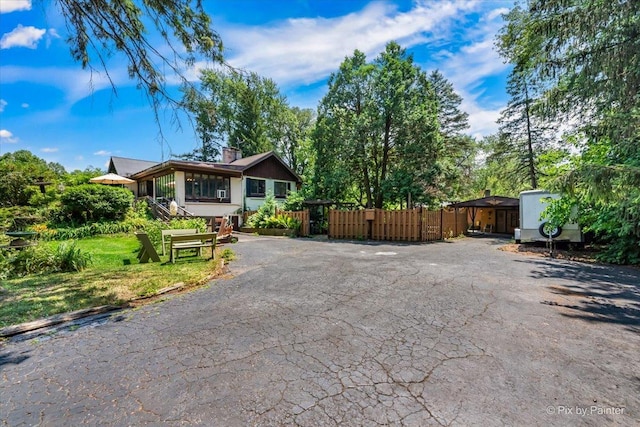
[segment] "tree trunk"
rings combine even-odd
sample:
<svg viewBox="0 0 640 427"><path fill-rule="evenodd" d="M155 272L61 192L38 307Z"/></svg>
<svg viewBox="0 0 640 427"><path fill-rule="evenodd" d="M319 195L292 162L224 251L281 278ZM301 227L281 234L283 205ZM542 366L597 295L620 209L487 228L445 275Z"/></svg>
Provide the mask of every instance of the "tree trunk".
<svg viewBox="0 0 640 427"><path fill-rule="evenodd" d="M529 111L530 105L529 107L530 101L528 95L528 89L526 81L524 82L525 98L525 112L527 127L528 160L529 166L529 171L530 181L533 189L537 189L537 180L534 161L533 145L531 127Z"/></svg>
<svg viewBox="0 0 640 427"><path fill-rule="evenodd" d="M389 158L390 146L390 132L392 121L391 116L387 115L385 122L383 154L381 166L380 183L382 183L385 181L387 172ZM377 193L376 202L376 208L382 209L383 205L384 200L382 192L378 189Z"/></svg>

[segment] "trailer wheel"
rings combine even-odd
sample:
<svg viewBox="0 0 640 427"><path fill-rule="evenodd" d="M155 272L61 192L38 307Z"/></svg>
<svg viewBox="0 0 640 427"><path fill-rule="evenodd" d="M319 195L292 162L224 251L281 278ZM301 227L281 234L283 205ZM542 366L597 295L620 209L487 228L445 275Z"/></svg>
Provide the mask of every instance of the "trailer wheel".
<svg viewBox="0 0 640 427"><path fill-rule="evenodd" d="M558 226L558 227L551 228L549 225L549 229L544 229L546 228L548 223L544 222L540 225L539 229L539 233L546 238L557 238L562 232L562 227Z"/></svg>

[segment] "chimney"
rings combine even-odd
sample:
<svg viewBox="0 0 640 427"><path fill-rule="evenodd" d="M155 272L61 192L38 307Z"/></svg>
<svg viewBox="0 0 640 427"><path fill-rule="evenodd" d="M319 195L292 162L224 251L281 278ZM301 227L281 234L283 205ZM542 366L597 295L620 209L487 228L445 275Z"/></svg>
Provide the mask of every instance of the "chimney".
<svg viewBox="0 0 640 427"><path fill-rule="evenodd" d="M486 198L491 196L491 190L489 189L485 189L484 193L484 197Z"/></svg>
<svg viewBox="0 0 640 427"><path fill-rule="evenodd" d="M236 148L230 147L223 147L222 150L222 163L231 163L234 161L242 158L242 155L240 150Z"/></svg>

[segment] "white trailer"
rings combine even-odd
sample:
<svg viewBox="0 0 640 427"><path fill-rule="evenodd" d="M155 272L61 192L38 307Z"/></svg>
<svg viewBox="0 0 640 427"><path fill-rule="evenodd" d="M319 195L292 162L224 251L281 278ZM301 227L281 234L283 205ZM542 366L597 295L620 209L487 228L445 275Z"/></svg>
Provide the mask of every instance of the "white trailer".
<svg viewBox="0 0 640 427"><path fill-rule="evenodd" d="M542 213L546 207L549 199L555 199L560 198L560 195L543 190L522 191L519 196L520 201L519 205L520 229L516 229L515 236L516 242L548 241L549 237L545 231L545 227L546 221L540 219ZM556 241L572 242L579 243L583 242L583 236L579 225L575 223L569 223L550 231L551 238Z"/></svg>

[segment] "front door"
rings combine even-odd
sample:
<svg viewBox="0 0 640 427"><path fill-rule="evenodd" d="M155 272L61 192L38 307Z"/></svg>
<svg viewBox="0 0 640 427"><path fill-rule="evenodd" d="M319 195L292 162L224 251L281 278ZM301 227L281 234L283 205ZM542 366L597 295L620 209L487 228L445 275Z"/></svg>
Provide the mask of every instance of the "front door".
<svg viewBox="0 0 640 427"><path fill-rule="evenodd" d="M496 232L499 233L507 233L507 229L506 212L505 210L496 210Z"/></svg>

